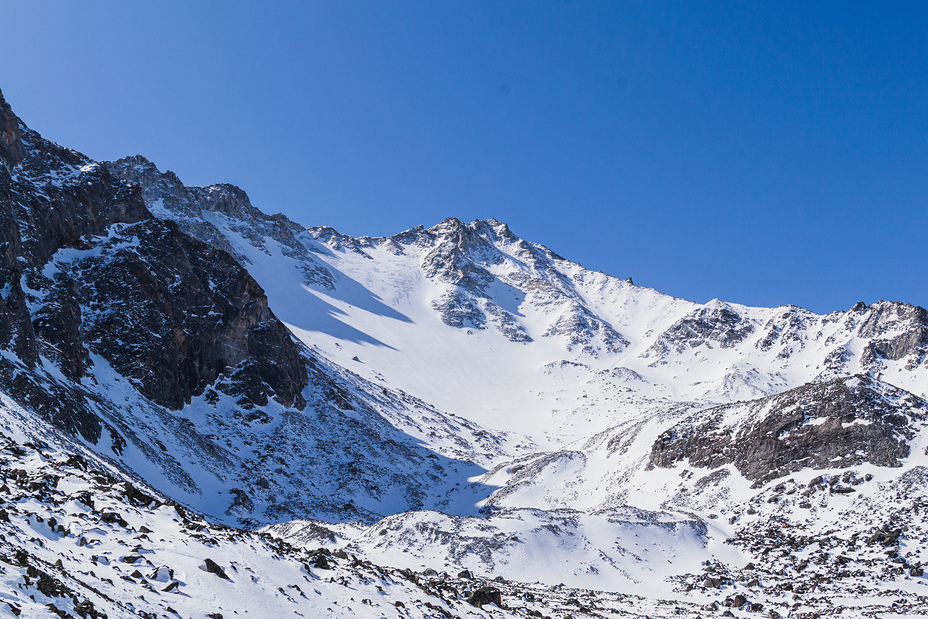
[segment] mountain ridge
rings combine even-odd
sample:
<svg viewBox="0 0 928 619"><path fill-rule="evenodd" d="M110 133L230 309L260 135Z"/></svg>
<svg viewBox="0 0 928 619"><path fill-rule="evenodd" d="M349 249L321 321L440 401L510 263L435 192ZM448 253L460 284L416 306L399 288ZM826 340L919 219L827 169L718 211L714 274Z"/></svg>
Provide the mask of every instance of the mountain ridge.
<svg viewBox="0 0 928 619"><path fill-rule="evenodd" d="M928 448L928 312L918 306L884 301L822 316L795 306L756 308L715 300L700 305L588 269L518 236L495 218L466 223L453 218L386 237L352 237L262 212L234 185L187 186L140 155L101 164L46 140L20 122L0 95L0 413L7 490L0 492L0 541L11 560L0 562L9 608L41 610L40 599L81 617L102 606L118 616L134 609L132 586L145 588L147 612L166 612L174 590L188 592L183 612L210 612L217 580L246 609L244 594L308 605L282 586L301 578L344 616L382 616L384 603L347 599L315 577L330 560L353 590L370 592L374 577L414 616L492 615L629 616L636 604L652 617L688 612L768 611L768 616L924 612L927 528L922 515ZM143 549L211 575L205 582L166 565L124 574L97 565L142 565ZM250 556L273 574L277 589L237 583ZM220 561L180 557L176 544L215 549ZM99 494L108 511L87 511L81 493ZM94 537L75 533L79 521L91 522ZM89 473L76 457L112 472ZM55 573L49 551L68 559ZM117 547L139 547L138 560Z"/></svg>

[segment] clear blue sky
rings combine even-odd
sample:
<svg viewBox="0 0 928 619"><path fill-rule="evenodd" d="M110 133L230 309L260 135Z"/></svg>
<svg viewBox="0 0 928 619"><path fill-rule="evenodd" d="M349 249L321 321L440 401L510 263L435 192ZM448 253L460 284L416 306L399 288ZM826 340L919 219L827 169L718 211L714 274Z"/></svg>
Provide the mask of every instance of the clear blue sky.
<svg viewBox="0 0 928 619"><path fill-rule="evenodd" d="M590 267L697 302L717 298L754 305L798 304L823 313L885 298L928 305L928 3L778 2L348 2L44 2L3 2L0 44L0 88L19 116L45 136L101 160L141 153L190 184L229 182L243 187L262 211L283 212L304 225L329 225L350 235L387 235L454 216L464 220L493 217L508 222L515 233Z"/></svg>

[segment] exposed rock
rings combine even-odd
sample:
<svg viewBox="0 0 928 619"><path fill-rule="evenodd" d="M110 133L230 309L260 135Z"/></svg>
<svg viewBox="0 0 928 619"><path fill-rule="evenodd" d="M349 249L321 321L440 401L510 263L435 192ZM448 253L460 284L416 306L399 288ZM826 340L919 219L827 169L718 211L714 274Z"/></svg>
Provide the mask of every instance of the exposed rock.
<svg viewBox="0 0 928 619"><path fill-rule="evenodd" d="M105 512L100 515L100 520L105 523L112 524L117 524L124 528L128 527L128 523L116 512Z"/></svg>
<svg viewBox="0 0 928 619"><path fill-rule="evenodd" d="M928 310L907 304L882 301L868 308L867 316L858 329L858 335L874 339L870 344L872 352L879 356L892 360L898 360L912 355L916 364L922 361L928 349Z"/></svg>
<svg viewBox="0 0 928 619"><path fill-rule="evenodd" d="M601 339L604 349L610 353L618 353L625 349L629 344L628 340L610 326L596 317L582 305L574 301L570 303L568 312L563 315L546 330L545 336L562 335L568 336L568 351L580 346L585 353L595 355L596 348L593 342L597 336Z"/></svg>
<svg viewBox="0 0 928 619"><path fill-rule="evenodd" d="M855 466L867 462L880 466L898 466L909 453L908 439L914 436L913 423L928 417L928 403L909 393L863 376L808 385L766 398L712 408L674 427L660 435L652 447L651 462L657 466L668 467L683 459L689 459L690 465L713 469L732 463L749 479L764 482L805 468L829 468ZM836 492L854 492L852 488L839 488ZM736 420L722 425L722 419Z"/></svg>
<svg viewBox="0 0 928 619"><path fill-rule="evenodd" d="M6 291L0 301L0 346L11 350L30 369L42 355L56 363L66 379L81 380L90 365L90 351L101 355L152 400L177 409L224 373L234 374L230 388L261 404L271 395L286 405L299 407L306 376L298 351L285 327L269 311L263 292L250 276L224 252L211 249L181 232L174 223L155 220L146 207L138 186L128 184L113 175L120 167L97 165L78 153L50 143L21 123L0 95L0 244L0 284ZM7 359L0 362L0 387L62 428L97 443L104 425L94 412L94 398L77 385L50 384L39 375L16 370ZM215 209L222 209L223 198L214 196Z"/></svg>
<svg viewBox="0 0 928 619"><path fill-rule="evenodd" d="M246 193L233 185L224 184L201 187L187 187L170 171L161 173L153 163L141 156L135 156L104 164L114 176L141 187L143 199L156 216L166 216L177 222L185 233L218 249L234 255L240 263L247 265L250 261L235 249L216 224L226 225L234 232L242 235L253 246L266 252L267 240L272 239L283 248L285 254L302 262L307 284L330 290L334 289L334 277L330 271L313 259L305 247L296 237L304 230L282 214L268 215L253 207Z"/></svg>
<svg viewBox="0 0 928 619"><path fill-rule="evenodd" d="M725 304L717 302L715 304L697 309L675 323L661 334L643 356L648 357L660 357L670 350L680 352L686 349L716 344L722 348L730 348L741 342L754 331L754 325L731 308Z"/></svg>
<svg viewBox="0 0 928 619"><path fill-rule="evenodd" d="M155 502L155 498L141 491L134 485L128 482L123 484L125 496L128 500L137 504L148 506ZM144 527L141 528L147 530L147 532L151 532L151 530Z"/></svg>
<svg viewBox="0 0 928 619"><path fill-rule="evenodd" d="M739 593L733 596L729 597L723 602L723 606L729 607L740 608L749 602L744 595Z"/></svg>
<svg viewBox="0 0 928 619"><path fill-rule="evenodd" d="M206 571L226 580L231 580L226 574L223 568L217 564L210 558L206 558L204 561Z"/></svg>
<svg viewBox="0 0 928 619"><path fill-rule="evenodd" d="M10 171L21 164L24 158L24 150L22 140L22 130L19 119L13 113L0 92L0 162Z"/></svg>
<svg viewBox="0 0 928 619"><path fill-rule="evenodd" d="M333 569L327 558L325 554L320 553L315 556L313 561L312 566L318 569L327 570Z"/></svg>
<svg viewBox="0 0 928 619"><path fill-rule="evenodd" d="M265 406L269 395L276 396L284 405L301 407L300 392L307 382L303 362L285 327L271 313L262 289L231 257L181 233L173 223L153 219L111 235L92 252L62 266L67 280L77 281L88 316L80 327L91 349L107 359L118 372L131 379L146 397L177 410L225 374L235 374L233 384L250 401Z"/></svg>
<svg viewBox="0 0 928 619"><path fill-rule="evenodd" d="M499 607L503 608L501 593L497 588L491 587L481 587L475 591L467 598L467 602L473 606L480 607L486 604L494 604Z"/></svg>
<svg viewBox="0 0 928 619"><path fill-rule="evenodd" d="M807 332L809 320L815 316L807 310L793 306L785 306L778 315L772 318L764 325L763 329L766 333L755 345L759 350L768 351L779 345L781 352L787 355L791 352L790 347L794 345L801 346Z"/></svg>
<svg viewBox="0 0 928 619"><path fill-rule="evenodd" d="M467 225L452 216L428 231L438 239L435 248L425 256L422 266L423 273L428 277L472 291L480 291L494 279L488 271L473 260L471 256L491 253L493 248L489 241L480 233L484 230Z"/></svg>
<svg viewBox="0 0 928 619"><path fill-rule="evenodd" d="M473 301L465 294L460 291L454 290L443 294L441 298L432 302L432 308L439 313L442 321L449 326L460 328L468 328L485 329L487 320L485 315Z"/></svg>

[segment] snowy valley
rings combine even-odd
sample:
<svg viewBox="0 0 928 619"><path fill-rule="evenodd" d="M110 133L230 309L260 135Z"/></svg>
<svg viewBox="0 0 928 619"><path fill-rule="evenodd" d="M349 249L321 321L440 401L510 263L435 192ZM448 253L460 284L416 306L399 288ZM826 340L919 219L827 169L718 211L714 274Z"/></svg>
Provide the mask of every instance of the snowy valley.
<svg viewBox="0 0 928 619"><path fill-rule="evenodd" d="M447 220L386 237L354 237L265 214L234 186L189 187L141 156L99 163L46 140L23 124L0 96L0 460L0 616L160 617L301 616L421 617L924 616L928 611L928 520L928 310L890 300L821 316L795 306L756 308L718 301L696 304L581 266L517 235L502 222Z"/></svg>

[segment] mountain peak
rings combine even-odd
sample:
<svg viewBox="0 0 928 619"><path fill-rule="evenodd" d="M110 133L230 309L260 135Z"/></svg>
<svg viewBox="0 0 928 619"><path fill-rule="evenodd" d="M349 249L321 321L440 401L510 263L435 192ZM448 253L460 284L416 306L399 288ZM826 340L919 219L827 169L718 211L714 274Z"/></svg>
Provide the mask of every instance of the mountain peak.
<svg viewBox="0 0 928 619"><path fill-rule="evenodd" d="M428 232L439 237L451 237L465 233L468 229L469 226L456 217L449 217L428 229Z"/></svg>
<svg viewBox="0 0 928 619"><path fill-rule="evenodd" d="M788 613L797 594L809 612L858 594L868 601L909 597L928 555L919 545L928 535L921 509L928 494L928 311L885 301L822 317L796 307L756 308L715 300L699 305L590 270L518 237L499 219L447 220L389 237L351 237L326 227L304 228L282 216L262 213L233 185L188 186L141 155L99 164L46 140L22 123L0 96L0 427L0 482L13 498L0 508L0 557L14 557L16 565L0 563L0 588L25 596L49 590L52 575L98 595L107 612L220 616L215 594L224 563L234 586L275 582L254 605L282 604L342 616L378 617L409 604L409 615L477 616L476 591L466 602L458 592L492 582L506 593L506 579L611 590L674 590L673 607L638 596L630 604L650 616L671 617L684 603L718 611L726 594L725 607ZM377 559L430 569L401 587L417 599L431 587L441 605L399 600L389 591L398 572L371 570L362 589L351 585L330 601L341 560L365 571ZM287 536L293 518L311 518L300 542L340 548L307 553L212 526L217 521L252 527L277 522L270 534ZM114 476L102 476L65 453L72 450L154 486L118 492ZM572 605L610 612L598 593L569 593L571 602L538 601L559 617ZM504 604L521 616L520 601L567 591L537 584L531 598L511 587ZM193 523L182 505L159 515L161 494L211 515ZM278 588L276 577L320 587L309 597L295 584ZM37 436L57 445L62 457L51 457ZM47 608L88 609L75 599ZM494 613L507 612L497 590ZM715 551L731 542L739 553Z"/></svg>

